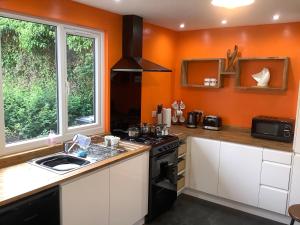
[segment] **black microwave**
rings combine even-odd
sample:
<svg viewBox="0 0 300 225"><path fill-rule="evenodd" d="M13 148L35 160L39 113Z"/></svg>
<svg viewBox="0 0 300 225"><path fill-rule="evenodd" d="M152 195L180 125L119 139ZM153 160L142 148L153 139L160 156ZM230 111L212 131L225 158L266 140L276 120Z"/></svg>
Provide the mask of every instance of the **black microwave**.
<svg viewBox="0 0 300 225"><path fill-rule="evenodd" d="M287 119L274 117L261 116L257 116L252 119L251 135L254 137L267 139L285 142L293 142L295 121L291 119Z"/></svg>

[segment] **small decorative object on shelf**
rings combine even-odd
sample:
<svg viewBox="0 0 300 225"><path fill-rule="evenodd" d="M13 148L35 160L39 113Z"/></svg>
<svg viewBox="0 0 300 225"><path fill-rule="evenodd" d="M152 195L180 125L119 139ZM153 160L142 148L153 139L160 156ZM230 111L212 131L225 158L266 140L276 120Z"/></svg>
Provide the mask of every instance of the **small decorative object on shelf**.
<svg viewBox="0 0 300 225"><path fill-rule="evenodd" d="M218 80L215 78L204 78L204 86L209 86L216 87L218 83Z"/></svg>
<svg viewBox="0 0 300 225"><path fill-rule="evenodd" d="M185 121L185 117L183 115L183 111L185 108L185 104L181 100L179 101L174 101L172 105L173 110L172 123L173 124L183 124Z"/></svg>
<svg viewBox="0 0 300 225"><path fill-rule="evenodd" d="M266 91L279 92L286 91L288 87L289 63L289 57L250 57L246 58L238 58L236 79L235 88L240 90L247 91ZM255 79L258 82L256 87L251 82L251 78ZM254 74L262 69L264 68L260 73ZM252 78L249 74L253 74ZM270 79L272 75L272 80ZM250 80L247 79L248 76ZM270 74L271 70L272 74Z"/></svg>
<svg viewBox="0 0 300 225"><path fill-rule="evenodd" d="M252 76L255 81L257 81L257 87L268 87L268 85L270 78L270 72L268 68L263 68L261 72L254 74Z"/></svg>
<svg viewBox="0 0 300 225"><path fill-rule="evenodd" d="M218 82L216 78L211 78L210 81L210 86L214 86L213 87L217 86Z"/></svg>
<svg viewBox="0 0 300 225"><path fill-rule="evenodd" d="M228 48L227 53L227 57L226 72L236 72L236 67L237 59L239 55L238 47L236 44L232 53L230 48L229 50Z"/></svg>
<svg viewBox="0 0 300 225"><path fill-rule="evenodd" d="M205 78L204 81L204 86L210 86L210 78Z"/></svg>

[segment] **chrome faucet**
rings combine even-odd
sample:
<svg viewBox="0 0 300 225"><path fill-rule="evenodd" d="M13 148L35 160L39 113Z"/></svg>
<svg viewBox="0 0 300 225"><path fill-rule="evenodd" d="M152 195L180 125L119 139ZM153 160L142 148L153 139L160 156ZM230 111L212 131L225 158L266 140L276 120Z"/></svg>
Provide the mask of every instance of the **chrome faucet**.
<svg viewBox="0 0 300 225"><path fill-rule="evenodd" d="M69 148L69 144L71 144L67 142L65 143L64 144L64 152L67 154L69 154L71 151L75 146L78 142L76 141L75 140Z"/></svg>
<svg viewBox="0 0 300 225"><path fill-rule="evenodd" d="M83 135L78 134L74 136L72 142L74 143L69 147L68 148L69 144L70 143L64 143L64 152L67 154L69 154L72 149L73 149L76 144L79 144L77 145L84 149L88 148L88 147L91 143L91 138Z"/></svg>

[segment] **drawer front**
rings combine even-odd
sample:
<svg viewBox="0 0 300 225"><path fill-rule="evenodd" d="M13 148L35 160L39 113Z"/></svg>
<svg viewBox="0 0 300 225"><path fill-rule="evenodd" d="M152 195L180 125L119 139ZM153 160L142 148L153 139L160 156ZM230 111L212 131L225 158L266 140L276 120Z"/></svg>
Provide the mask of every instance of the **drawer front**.
<svg viewBox="0 0 300 225"><path fill-rule="evenodd" d="M180 172L186 169L185 168L186 163L185 159L183 159L179 161L178 166L178 172Z"/></svg>
<svg viewBox="0 0 300 225"><path fill-rule="evenodd" d="M282 189L287 190L289 189L289 184L291 167L290 166L276 163L264 161L262 165L261 182L262 185L265 185L273 187Z"/></svg>
<svg viewBox="0 0 300 225"><path fill-rule="evenodd" d="M276 150L269 149L265 148L263 152L263 160L265 161L269 161L278 163L282 164L291 165L292 159L292 153L284 152Z"/></svg>
<svg viewBox="0 0 300 225"><path fill-rule="evenodd" d="M260 188L259 203L259 207L267 210L282 214L285 214L287 205L287 202L288 192L286 191L270 187L265 186L261 186Z"/></svg>
<svg viewBox="0 0 300 225"><path fill-rule="evenodd" d="M187 144L183 144L179 146L178 152L178 156L180 156L186 153L187 149Z"/></svg>
<svg viewBox="0 0 300 225"><path fill-rule="evenodd" d="M181 190L185 185L185 177L183 176L179 178L177 182L177 191Z"/></svg>

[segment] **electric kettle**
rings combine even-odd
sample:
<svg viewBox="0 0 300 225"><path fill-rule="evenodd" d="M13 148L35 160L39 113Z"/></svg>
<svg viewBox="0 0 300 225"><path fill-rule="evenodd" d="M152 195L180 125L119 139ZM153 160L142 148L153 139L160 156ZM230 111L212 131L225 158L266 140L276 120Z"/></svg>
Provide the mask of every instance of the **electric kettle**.
<svg viewBox="0 0 300 225"><path fill-rule="evenodd" d="M195 112L190 112L188 113L186 127L191 128L197 128L197 126L200 122L202 114L201 112L197 112L193 111Z"/></svg>

